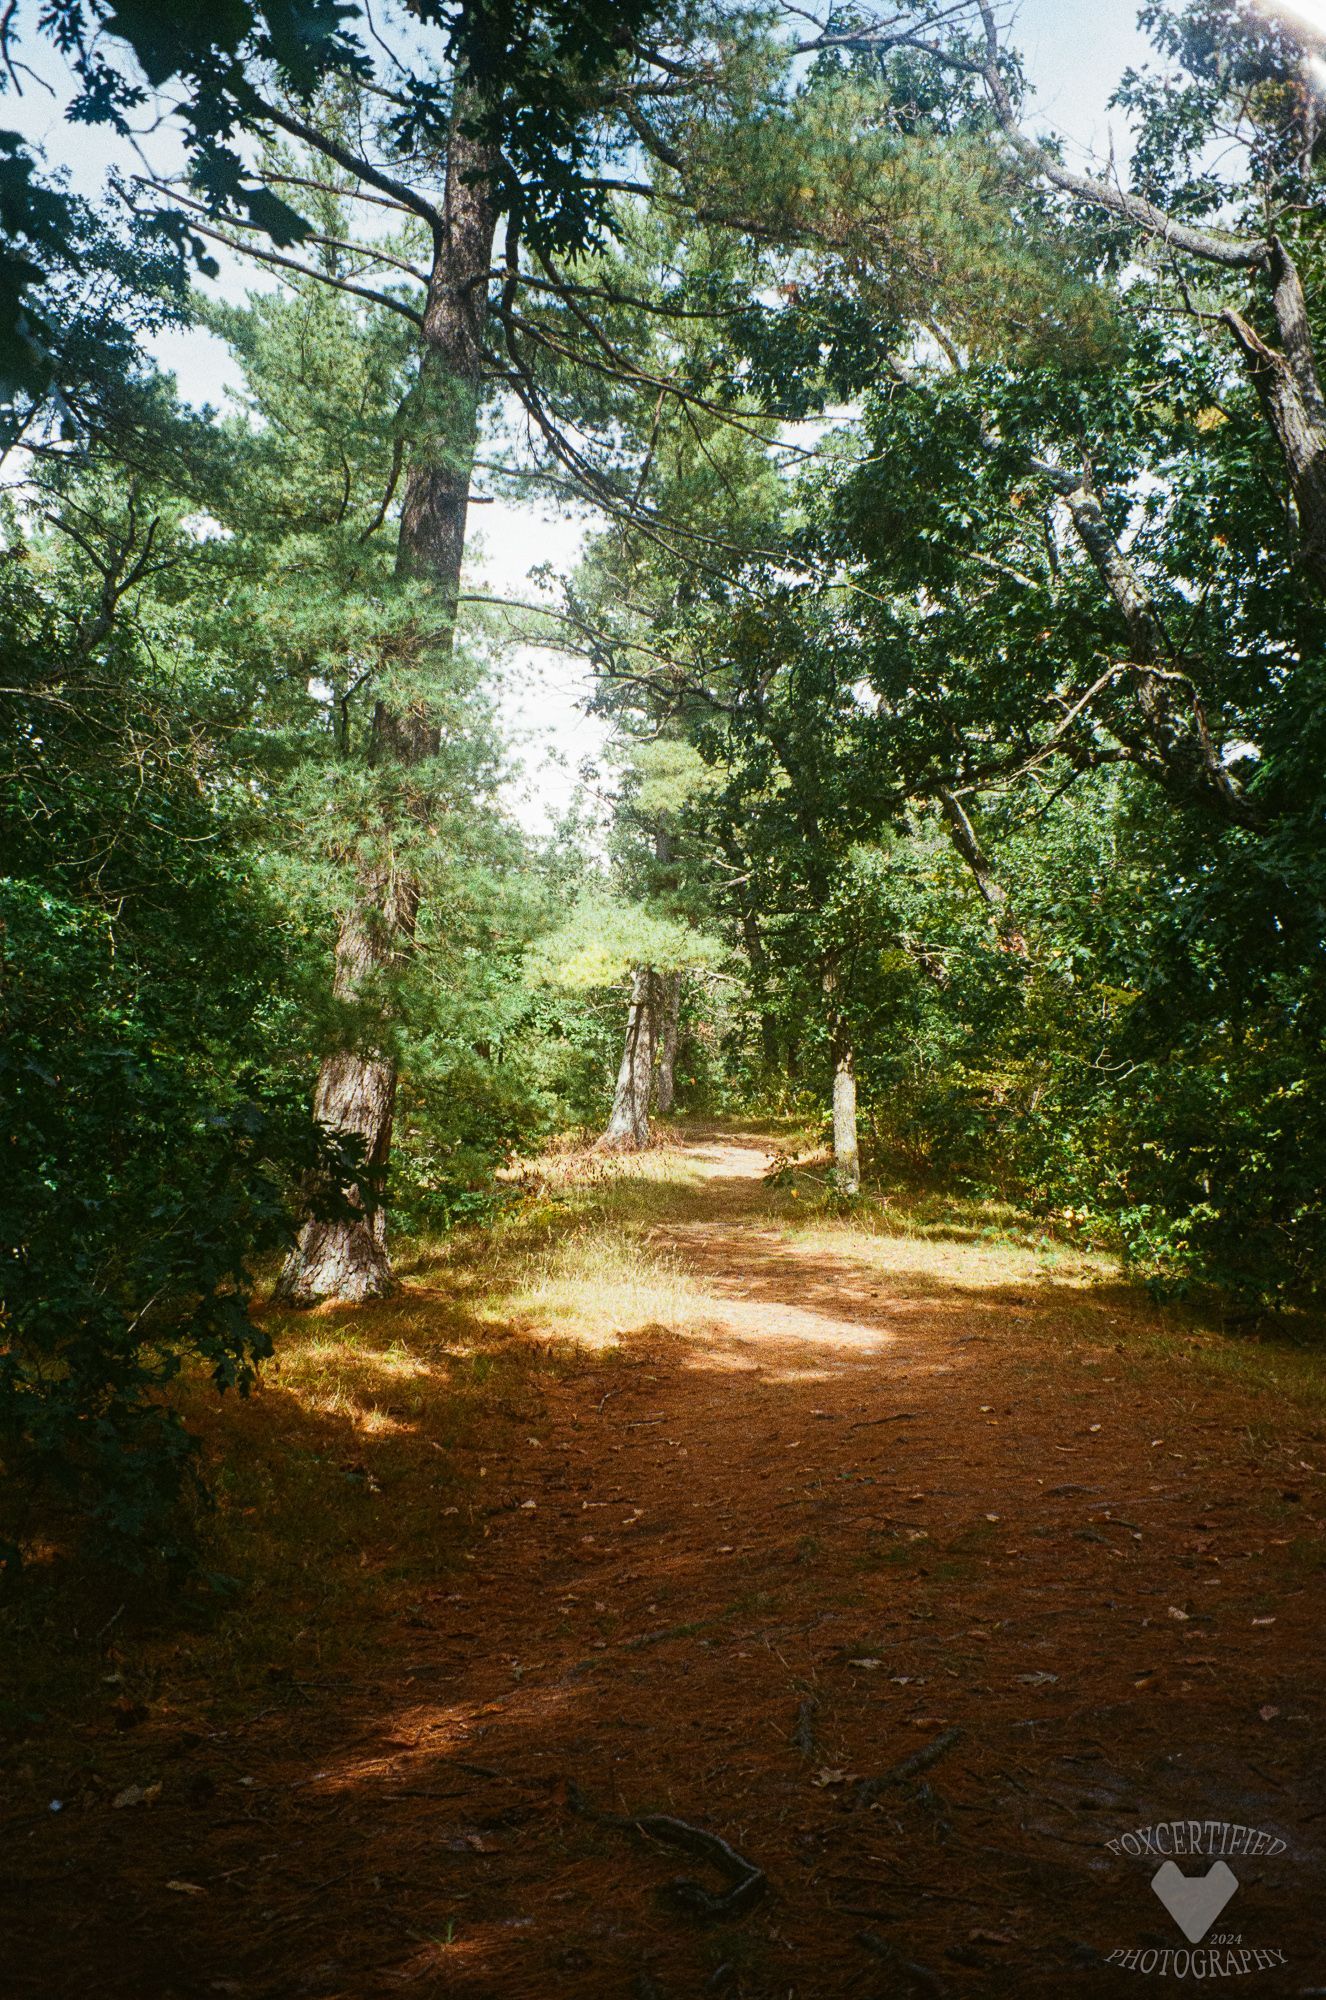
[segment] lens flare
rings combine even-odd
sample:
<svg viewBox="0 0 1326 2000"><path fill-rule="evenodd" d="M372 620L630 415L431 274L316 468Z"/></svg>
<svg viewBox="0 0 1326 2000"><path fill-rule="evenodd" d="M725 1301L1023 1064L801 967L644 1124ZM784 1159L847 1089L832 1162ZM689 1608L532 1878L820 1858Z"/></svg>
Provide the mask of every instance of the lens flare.
<svg viewBox="0 0 1326 2000"><path fill-rule="evenodd" d="M1326 38L1326 0L1258 0L1263 12L1288 19L1291 24L1306 29L1315 37Z"/></svg>

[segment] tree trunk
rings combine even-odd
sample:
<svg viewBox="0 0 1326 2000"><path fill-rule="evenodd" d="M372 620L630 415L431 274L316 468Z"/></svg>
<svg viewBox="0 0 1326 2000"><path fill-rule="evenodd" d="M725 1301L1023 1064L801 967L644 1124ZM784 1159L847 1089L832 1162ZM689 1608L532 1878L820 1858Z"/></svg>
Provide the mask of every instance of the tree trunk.
<svg viewBox="0 0 1326 2000"><path fill-rule="evenodd" d="M832 1098L834 1163L842 1186L848 1193L857 1193L860 1185L855 1064L851 1035L837 999L840 984L838 968L830 960L822 976L822 985L828 1003L830 1049L833 1066Z"/></svg>
<svg viewBox="0 0 1326 2000"><path fill-rule="evenodd" d="M601 1147L625 1151L646 1149L651 1139L648 1111L653 1068L656 1020L656 977L649 968L639 967L633 972L626 1035L611 1115L600 1143Z"/></svg>
<svg viewBox="0 0 1326 2000"><path fill-rule="evenodd" d="M656 1104L659 1115L665 1117L671 1113L675 1094L675 1067L678 1042L682 976L679 970L659 976L658 982L661 992L661 1020L656 1088Z"/></svg>
<svg viewBox="0 0 1326 2000"><path fill-rule="evenodd" d="M1028 954L1027 940L1009 910L1007 892L980 845L970 819L960 801L949 791L941 789L938 794L939 803L949 826L951 838L956 851L968 867L990 915L1004 949L1024 959Z"/></svg>
<svg viewBox="0 0 1326 2000"><path fill-rule="evenodd" d="M1227 770L1208 730L1204 706L1194 683L1172 658L1173 650L1149 588L1115 538L1101 506L1089 470L1077 474L1041 460L1028 459L1031 468L1044 477L1066 504L1079 540L1106 587L1127 628L1131 655L1126 670L1143 724L1143 742L1132 746L1136 760L1183 796L1214 807L1229 821L1254 829L1260 826L1260 814Z"/></svg>
<svg viewBox="0 0 1326 2000"><path fill-rule="evenodd" d="M845 1192L856 1193L861 1185L857 1127L856 1081L853 1050L840 1023L835 1032L833 1042L834 1069L833 1082L833 1133L835 1166Z"/></svg>
<svg viewBox="0 0 1326 2000"><path fill-rule="evenodd" d="M1306 304L1297 269L1279 239L1272 237L1269 270L1273 286L1272 303L1281 343L1279 352L1267 345L1239 312L1227 307L1222 315L1249 370L1263 413L1277 440L1289 479L1301 533L1300 561L1319 589L1326 584L1326 400L1321 387Z"/></svg>
<svg viewBox="0 0 1326 2000"><path fill-rule="evenodd" d="M453 644L483 372L483 343L496 212L492 196L497 158L461 130L465 114L463 93L453 114L443 212L437 229L425 308L416 405L417 426L403 500L396 561L398 578L431 586L436 598L427 649L430 660L446 661ZM277 1296L304 1305L328 1298L357 1302L392 1290L381 1182L390 1157L397 1069L387 1033L389 997L377 996L378 1032L359 1030L355 1046L334 1051L322 1063L315 1090L314 1115L335 1134L360 1139L374 1177L352 1192L349 1217L306 1220L281 1276ZM419 902L418 882L382 865L361 870L355 902L342 924L335 955L334 992L344 1002L361 1002L413 941ZM398 702L380 698L374 710L369 760L378 768L406 771L437 754L439 736L426 695ZM413 810L401 785L401 816Z"/></svg>

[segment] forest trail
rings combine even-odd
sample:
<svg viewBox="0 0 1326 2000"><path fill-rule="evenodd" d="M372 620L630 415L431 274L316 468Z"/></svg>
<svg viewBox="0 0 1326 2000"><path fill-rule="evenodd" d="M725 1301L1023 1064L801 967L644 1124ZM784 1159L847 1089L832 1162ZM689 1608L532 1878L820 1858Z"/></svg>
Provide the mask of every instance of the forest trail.
<svg viewBox="0 0 1326 2000"><path fill-rule="evenodd" d="M300 1398L313 1364L293 1363L260 1402L270 1483L307 1458L323 1541L289 1556L260 1652L234 1664L225 1690L202 1641L118 1665L151 1678L141 1720L83 1730L79 1781L53 1814L47 1772L25 1767L26 1796L5 1818L10 1993L344 2000L413 1993L510 2000L693 2000L693 1996L1099 1995L1137 1991L1138 1975L1103 1963L1109 1952L1185 1945L1149 1886L1156 1864L1117 1857L1106 1844L1140 1824L1212 1817L1268 1830L1288 1843L1279 1858L1239 1860L1230 1931L1288 1963L1249 1984L1280 1995L1326 1985L1320 1905L1326 1802L1319 1654L1323 1518L1321 1397L1294 1356L1159 1313L1091 1258L971 1221L807 1216L816 1184L766 1178L774 1140L755 1132L698 1128L638 1162L566 1161L498 1325L469 1324L468 1350L500 1357L496 1392L472 1394L464 1426L444 1435L435 1340L455 1359L460 1273L423 1262L369 1340L360 1317L296 1322L308 1342L359 1338L358 1401ZM667 1899L677 1875L729 1887L703 1860L594 1815L669 1814L727 1841L768 1877L751 1911L705 1924ZM359 1571L377 1580L357 1633L331 1631Z"/></svg>

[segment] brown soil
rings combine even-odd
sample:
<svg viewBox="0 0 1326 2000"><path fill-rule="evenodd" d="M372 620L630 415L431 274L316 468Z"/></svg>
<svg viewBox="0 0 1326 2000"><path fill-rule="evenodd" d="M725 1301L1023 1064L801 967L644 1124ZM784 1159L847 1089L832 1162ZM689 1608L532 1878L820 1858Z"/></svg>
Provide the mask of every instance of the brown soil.
<svg viewBox="0 0 1326 2000"><path fill-rule="evenodd" d="M1231 1859L1240 1888L1215 1930L1288 1961L1246 1983L1271 1994L1325 1991L1321 1689L1322 1434L1311 1412L1209 1366L1201 1341L1131 1357L1129 1339L1156 1316L1123 1287L967 1281L962 1260L980 1246L950 1246L950 1273L872 1265L844 1230L807 1239L782 1227L759 1143L710 1134L688 1148L706 1176L651 1233L702 1292L692 1332L624 1328L618 1354L586 1352L538 1375L536 1398L471 1433L466 1542L438 1584L358 1636L345 1669L322 1680L275 1664L219 1727L201 1692L177 1692L107 1744L101 1783L53 1813L39 1756L3 1826L9 1907L0 1946L4 1994L170 1997L609 1996L1066 1995L1146 1991L1146 1976L1102 1963L1110 1952L1185 1945L1149 1884L1158 1862L1130 1863L1105 1845L1135 1826L1178 1819L1237 1821L1287 1841L1278 1859ZM701 1859L574 1810L578 1792L600 1814L669 1814L723 1837L768 1874L768 1893L750 1913L705 1924L667 1898L678 1874L725 1886ZM378 1550L439 1499L423 1448L383 1475ZM933 1764L861 1798L858 1781L881 1776L956 1728ZM137 1778L161 1791L117 1809L109 1794Z"/></svg>

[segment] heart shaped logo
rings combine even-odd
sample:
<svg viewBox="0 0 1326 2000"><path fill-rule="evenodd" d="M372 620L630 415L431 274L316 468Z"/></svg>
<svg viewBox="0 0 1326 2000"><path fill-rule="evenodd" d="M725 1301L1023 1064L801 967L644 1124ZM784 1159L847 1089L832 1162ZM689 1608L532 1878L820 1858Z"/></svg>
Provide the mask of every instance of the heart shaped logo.
<svg viewBox="0 0 1326 2000"><path fill-rule="evenodd" d="M1171 1861L1165 1862L1153 1878L1151 1886L1190 1943L1199 1944L1239 1887L1236 1876L1223 1860L1217 1860L1204 1876L1188 1877Z"/></svg>

